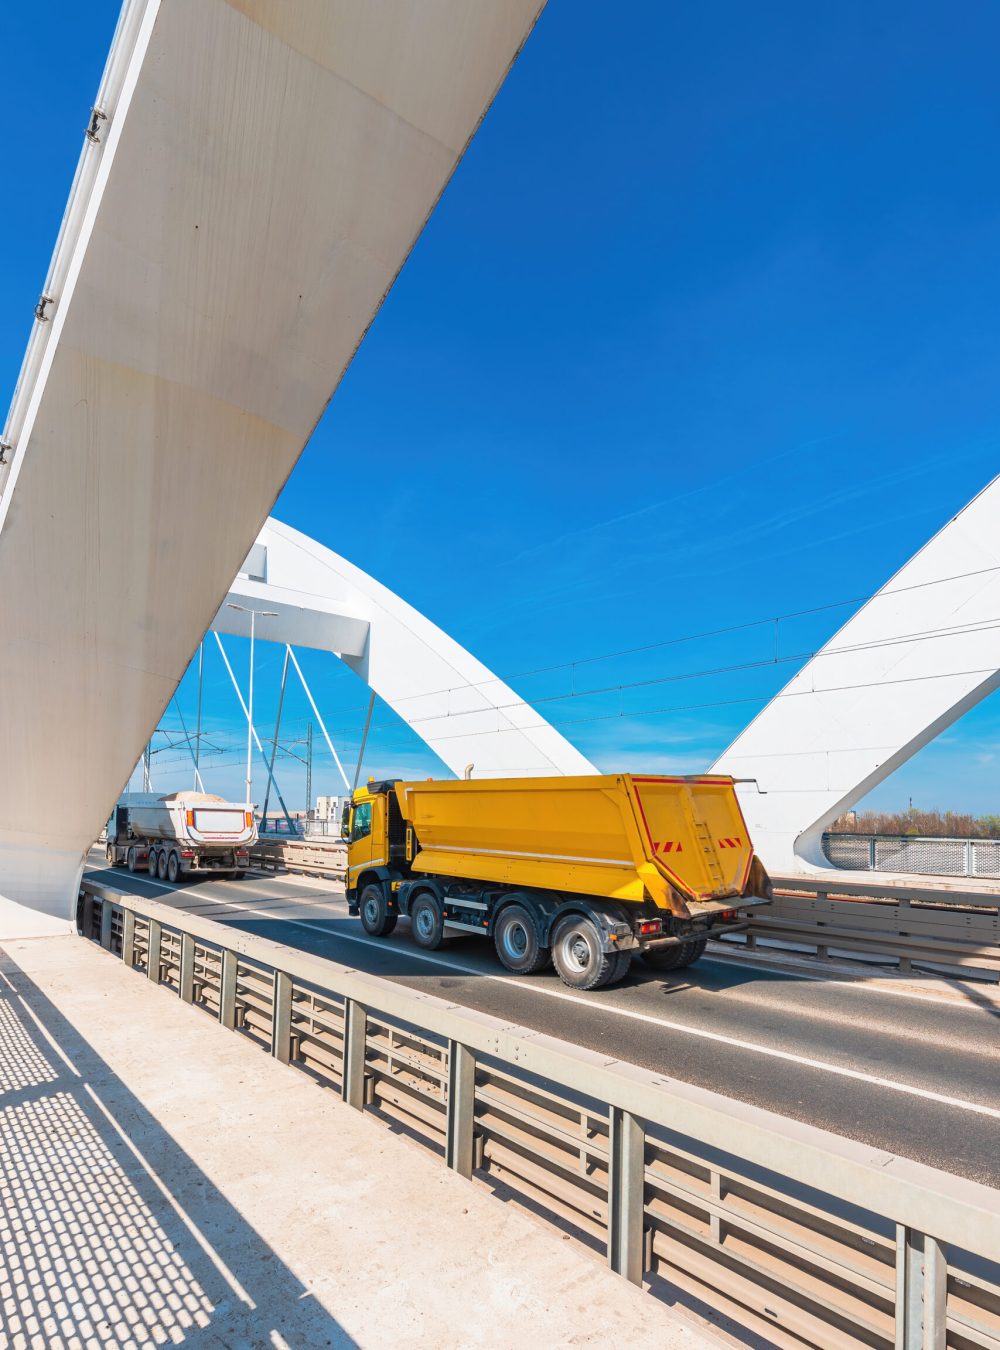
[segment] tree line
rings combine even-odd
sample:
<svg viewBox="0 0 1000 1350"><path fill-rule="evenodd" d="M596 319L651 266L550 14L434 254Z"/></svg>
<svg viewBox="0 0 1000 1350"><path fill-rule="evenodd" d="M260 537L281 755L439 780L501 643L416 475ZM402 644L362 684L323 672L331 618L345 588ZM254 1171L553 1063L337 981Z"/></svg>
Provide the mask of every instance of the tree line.
<svg viewBox="0 0 1000 1350"><path fill-rule="evenodd" d="M925 810L912 807L906 811L893 813L870 810L844 813L829 828L830 832L886 835L961 838L1000 838L1000 814L988 814L977 816L949 811Z"/></svg>

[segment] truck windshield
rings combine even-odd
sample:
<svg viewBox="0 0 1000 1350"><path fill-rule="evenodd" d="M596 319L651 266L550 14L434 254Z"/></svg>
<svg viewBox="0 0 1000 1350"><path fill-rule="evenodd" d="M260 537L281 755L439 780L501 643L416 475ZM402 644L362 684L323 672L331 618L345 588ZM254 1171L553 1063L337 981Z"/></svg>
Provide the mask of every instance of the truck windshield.
<svg viewBox="0 0 1000 1350"><path fill-rule="evenodd" d="M363 838L370 834L371 828L371 816L372 810L371 801L358 804L354 809L351 836L351 841L354 842Z"/></svg>

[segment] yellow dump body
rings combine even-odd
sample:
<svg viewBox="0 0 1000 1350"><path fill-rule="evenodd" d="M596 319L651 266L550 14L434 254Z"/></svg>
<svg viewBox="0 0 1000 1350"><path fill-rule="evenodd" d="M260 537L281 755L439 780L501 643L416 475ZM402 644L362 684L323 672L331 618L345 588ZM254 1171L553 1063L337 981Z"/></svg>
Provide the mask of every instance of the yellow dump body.
<svg viewBox="0 0 1000 1350"><path fill-rule="evenodd" d="M716 902L743 894L754 857L731 777L658 777L623 775L547 778L400 782L395 787L404 822L413 830L411 867L416 872L641 902L647 894L660 908L682 913L687 901Z"/></svg>

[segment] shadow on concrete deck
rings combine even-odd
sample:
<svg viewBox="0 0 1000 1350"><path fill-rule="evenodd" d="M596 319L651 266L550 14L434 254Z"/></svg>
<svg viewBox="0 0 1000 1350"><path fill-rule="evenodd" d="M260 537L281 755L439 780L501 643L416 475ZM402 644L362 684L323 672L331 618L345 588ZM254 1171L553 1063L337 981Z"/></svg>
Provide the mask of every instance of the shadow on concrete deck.
<svg viewBox="0 0 1000 1350"><path fill-rule="evenodd" d="M0 950L0 1341L13 1347L43 1345L52 1350L79 1344L124 1347L168 1344L205 1347L347 1347L356 1344L293 1273L16 963ZM168 1051L163 1072L171 1072Z"/></svg>

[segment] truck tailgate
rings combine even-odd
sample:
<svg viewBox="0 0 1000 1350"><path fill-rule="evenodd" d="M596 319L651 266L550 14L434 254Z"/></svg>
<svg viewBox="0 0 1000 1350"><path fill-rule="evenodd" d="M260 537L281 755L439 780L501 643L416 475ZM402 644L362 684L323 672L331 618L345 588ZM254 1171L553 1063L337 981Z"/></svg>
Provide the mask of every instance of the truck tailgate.
<svg viewBox="0 0 1000 1350"><path fill-rule="evenodd" d="M627 779L649 859L663 877L704 901L741 895L746 883L754 855L730 777L669 778L665 777L641 777L629 775Z"/></svg>

